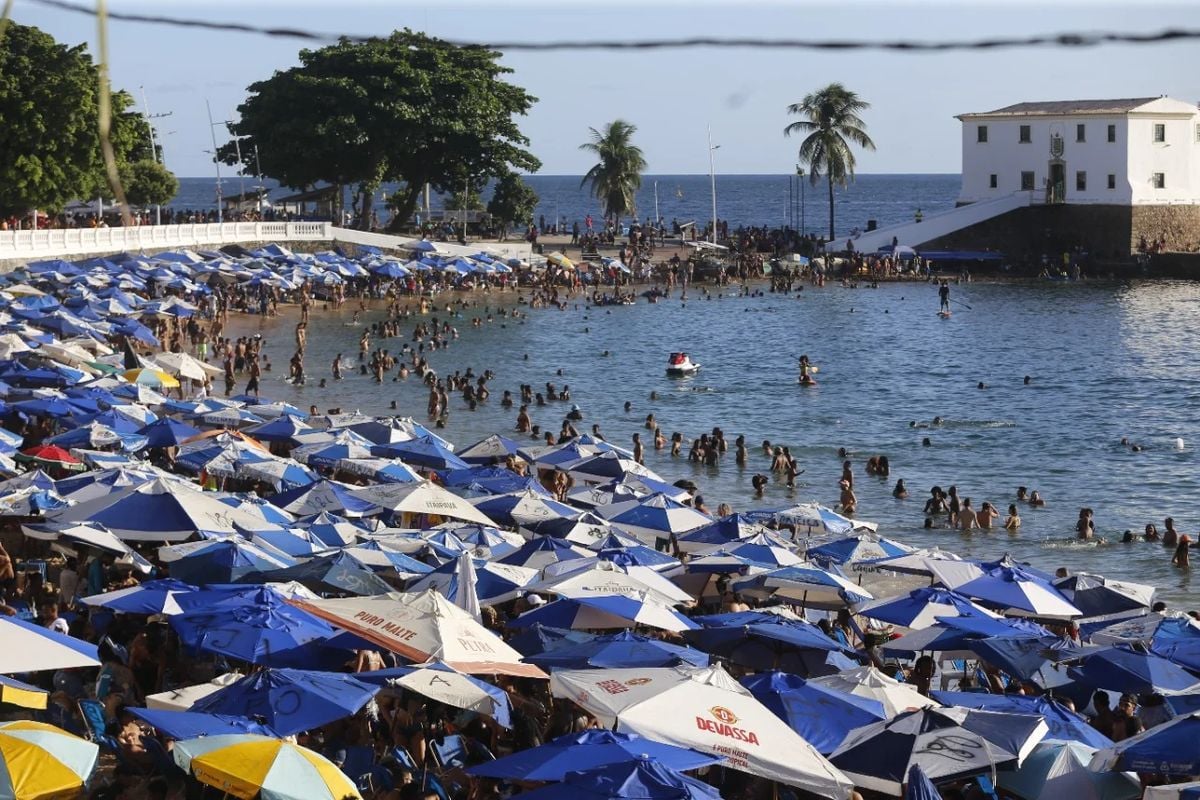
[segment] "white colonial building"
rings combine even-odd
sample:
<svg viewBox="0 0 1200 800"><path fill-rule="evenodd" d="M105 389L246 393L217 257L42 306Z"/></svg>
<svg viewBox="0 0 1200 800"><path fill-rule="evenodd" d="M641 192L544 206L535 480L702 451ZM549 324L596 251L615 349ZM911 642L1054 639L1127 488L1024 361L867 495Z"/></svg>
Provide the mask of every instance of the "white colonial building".
<svg viewBox="0 0 1200 800"><path fill-rule="evenodd" d="M1022 191L1032 192L1032 203L1079 205L1148 206L1200 205L1200 110L1193 104L1165 97L1020 103L988 112L958 115L962 125L962 184L959 203L975 203Z"/></svg>

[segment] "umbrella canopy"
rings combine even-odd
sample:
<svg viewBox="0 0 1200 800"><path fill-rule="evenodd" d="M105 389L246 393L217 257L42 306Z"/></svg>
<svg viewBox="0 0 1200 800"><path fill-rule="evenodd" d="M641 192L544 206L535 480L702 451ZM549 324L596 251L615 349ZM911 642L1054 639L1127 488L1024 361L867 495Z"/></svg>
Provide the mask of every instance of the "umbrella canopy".
<svg viewBox="0 0 1200 800"><path fill-rule="evenodd" d="M1200 749L1195 745L1200 735L1200 712L1193 712L1170 720L1098 751L1088 766L1094 770L1105 770L1118 769L1137 772L1158 773L1181 776L1200 774Z"/></svg>
<svg viewBox="0 0 1200 800"><path fill-rule="evenodd" d="M461 671L471 674L505 674L530 677L544 677L544 673L533 665L521 663L521 655L464 611L433 590L418 593L392 593L370 597L320 600L296 600L294 604L346 630L415 662L423 662L436 657Z"/></svg>
<svg viewBox="0 0 1200 800"><path fill-rule="evenodd" d="M510 455L516 455L521 447L516 441L497 434L493 434L460 451L458 455L461 459L469 464L490 464L502 462Z"/></svg>
<svg viewBox="0 0 1200 800"><path fill-rule="evenodd" d="M360 673L360 679L373 685L394 687L407 690L450 706L490 716L504 728L511 728L511 703L505 691L476 677L460 672L437 659L420 665Z"/></svg>
<svg viewBox="0 0 1200 800"><path fill-rule="evenodd" d="M267 668L242 678L209 694L195 702L189 710L206 713L247 716L258 719L280 735L285 736L318 727L354 714L378 692L378 688L342 673Z"/></svg>
<svg viewBox="0 0 1200 800"><path fill-rule="evenodd" d="M263 800L342 800L361 797L354 783L326 758L311 750L282 740L253 734L235 734L203 737L174 743L172 754L177 765L202 783L215 787L230 796L246 800L257 797Z"/></svg>
<svg viewBox="0 0 1200 800"><path fill-rule="evenodd" d="M1062 593L1044 579L1019 566L999 566L954 588L961 594L981 601L985 604L1010 614L1043 618L1066 619L1082 616L1082 611L1070 603Z"/></svg>
<svg viewBox="0 0 1200 800"><path fill-rule="evenodd" d="M892 679L874 667L865 666L839 672L835 674L811 679L812 683L858 697L874 700L881 703L889 719L901 713L938 705L935 701L920 694L914 687Z"/></svg>
<svg viewBox="0 0 1200 800"><path fill-rule="evenodd" d="M935 618L937 624L884 643L881 648L887 652L911 657L920 652L956 653L960 657L968 657L975 642L988 638L995 640L1052 638L1046 629L1027 620L983 617L959 616Z"/></svg>
<svg viewBox="0 0 1200 800"><path fill-rule="evenodd" d="M708 666L710 662L708 654L690 647L681 646L635 634L629 631L622 631L614 634L597 637L588 641L557 647L550 651L527 656L525 660L548 670L561 669L617 668L646 668L671 667L679 665Z"/></svg>
<svg viewBox="0 0 1200 800"><path fill-rule="evenodd" d="M404 483L376 484L353 490L348 494L357 501L366 503L377 511L390 511L394 513L407 513L432 515L487 525L494 525L493 521L465 500L428 480L418 483Z"/></svg>
<svg viewBox="0 0 1200 800"><path fill-rule="evenodd" d="M493 562L475 561L473 565L475 574L475 589L479 603L483 606L496 605L516 598L528 585L536 580L538 573L536 569ZM437 590L447 598L454 598L460 589L459 562L455 560L447 563L407 586L409 591L417 592L432 588Z"/></svg>
<svg viewBox="0 0 1200 800"><path fill-rule="evenodd" d="M837 564L856 563L875 559L895 557L912 552L912 548L904 544L878 535L873 532L863 532L815 547L809 548L806 555L810 560L822 564Z"/></svg>
<svg viewBox="0 0 1200 800"><path fill-rule="evenodd" d="M1153 605L1156 590L1153 586L1109 579L1103 576L1086 573L1078 573L1054 582L1054 587L1082 612L1084 618L1136 613L1143 613Z"/></svg>
<svg viewBox="0 0 1200 800"><path fill-rule="evenodd" d="M393 587L380 578L371 567L365 566L351 555L343 552L336 552L309 559L294 566L247 573L238 579L243 583L286 582L294 581L323 594L349 594L363 596L376 595L392 591Z"/></svg>
<svg viewBox="0 0 1200 800"><path fill-rule="evenodd" d="M856 696L809 681L792 674L781 672L765 672L741 678L741 684L761 702L820 752L826 755L833 752L851 730L887 719L883 705L876 700Z"/></svg>
<svg viewBox="0 0 1200 800"><path fill-rule="evenodd" d="M219 377L224 373L221 368L207 364L185 353L167 351L156 354L155 360L162 371L184 378L202 382L207 377Z"/></svg>
<svg viewBox="0 0 1200 800"><path fill-rule="evenodd" d="M344 483L324 479L308 485L280 493L272 497L273 504L291 513L303 516L312 515L328 512L347 517L360 517L376 508L372 503L355 497L352 493L355 487Z"/></svg>
<svg viewBox="0 0 1200 800"><path fill-rule="evenodd" d="M239 537L207 539L159 549L159 559L170 563L171 572L179 579L196 584L232 583L248 573L285 567L293 563L290 558L277 551L269 551L258 547Z"/></svg>
<svg viewBox="0 0 1200 800"><path fill-rule="evenodd" d="M586 549L557 538L546 536L535 536L516 551L500 559L499 563L535 569L541 569L549 564L582 558L592 555Z"/></svg>
<svg viewBox="0 0 1200 800"><path fill-rule="evenodd" d="M312 664L313 653L309 643L324 641L337 633L328 623L286 603L272 590L263 588L254 593L171 617L171 624L184 644L194 649L223 655L250 663L279 666L307 666Z"/></svg>
<svg viewBox="0 0 1200 800"><path fill-rule="evenodd" d="M128 711L149 724L161 733L172 739L182 740L204 736L250 733L272 736L273 732L265 726L245 717L238 716L158 709L129 707Z"/></svg>
<svg viewBox="0 0 1200 800"><path fill-rule="evenodd" d="M976 616L995 618L997 615L974 603L969 599L953 591L938 587L925 587L913 591L906 595L881 599L858 606L856 612L865 617L917 630L924 629L936 624L938 617Z"/></svg>
<svg viewBox="0 0 1200 800"><path fill-rule="evenodd" d="M544 494L531 489L526 489L519 492L479 498L471 502L478 510L497 523L510 526L531 525L548 519L573 517L580 513L577 509L549 498Z"/></svg>
<svg viewBox="0 0 1200 800"><path fill-rule="evenodd" d="M655 759L639 757L626 762L609 764L582 771L566 772L562 782L522 793L529 800L605 800L609 798L627 798L631 800L720 800L721 794L713 787L660 764Z"/></svg>
<svg viewBox="0 0 1200 800"><path fill-rule="evenodd" d="M758 669L780 669L807 674L803 661L797 662L797 656L807 651L840 652L853 653L838 642L827 636L819 628L802 620L784 618L777 615L749 611L694 618L705 627L684 633L684 638L706 652L726 657L734 663Z"/></svg>
<svg viewBox="0 0 1200 800"><path fill-rule="evenodd" d="M712 523L711 517L661 494L656 494L645 498L597 508L597 513L608 521L640 539L645 544L654 545L656 540L668 538L672 534L683 534Z"/></svg>
<svg viewBox="0 0 1200 800"><path fill-rule="evenodd" d="M661 742L729 758L731 767L827 797L846 797L853 782L719 667L700 668L559 671L550 676L553 695L572 700L619 731L636 733Z"/></svg>
<svg viewBox="0 0 1200 800"><path fill-rule="evenodd" d="M536 608L509 622L510 627L519 628L537 624L555 627L578 629L609 628L627 628L640 625L676 632L692 629L697 626L683 615L643 593L636 595L604 595L562 599Z"/></svg>
<svg viewBox="0 0 1200 800"><path fill-rule="evenodd" d="M622 566L609 561L596 561L586 568L575 570L551 577L527 587L531 591L551 593L571 598L610 595L646 596L667 605L684 604L693 605L693 597L651 568L639 566ZM569 567L573 562L565 562Z"/></svg>
<svg viewBox="0 0 1200 800"><path fill-rule="evenodd" d="M171 447L176 446L200 434L199 430L182 422L169 417L164 417L137 430L139 435L146 437L149 447Z"/></svg>
<svg viewBox="0 0 1200 800"><path fill-rule="evenodd" d="M122 376L127 380L133 383L158 389L166 389L177 388L181 385L177 379L163 370L148 368L139 368L126 371Z"/></svg>
<svg viewBox="0 0 1200 800"><path fill-rule="evenodd" d="M373 454L389 458L396 457L411 465L440 470L449 469L463 469L471 466L458 456L441 440L428 436L424 436L408 440L375 445L371 449Z"/></svg>
<svg viewBox="0 0 1200 800"><path fill-rule="evenodd" d="M5 644L0 654L0 673L6 674L101 666L96 646L84 641L14 617L0 616L0 640Z"/></svg>
<svg viewBox="0 0 1200 800"><path fill-rule="evenodd" d="M59 446L46 444L32 447L22 451L15 456L16 460L53 468L75 471L86 469L85 465L66 450Z"/></svg>
<svg viewBox="0 0 1200 800"><path fill-rule="evenodd" d="M238 525L250 530L267 527L262 518L231 507L205 493L192 489L183 489L180 484L156 479L146 483L121 490L54 513L51 517L55 522L89 522L102 524L124 541L181 541L189 538L199 531L235 534Z"/></svg>
<svg viewBox="0 0 1200 800"><path fill-rule="evenodd" d="M231 672L216 676L211 680L203 683L186 686L146 696L146 706L151 709L177 711L186 711L203 698L241 679L242 675L235 672Z"/></svg>
<svg viewBox="0 0 1200 800"><path fill-rule="evenodd" d="M1190 691L1200 690L1200 679L1167 659L1150 653L1143 652L1127 645L1119 645L1084 656L1081 665L1068 669L1068 675L1075 680L1088 686L1121 692Z"/></svg>
<svg viewBox="0 0 1200 800"><path fill-rule="evenodd" d="M1076 742L1044 741L1038 744L1018 770L1001 770L997 777L997 787L1022 800L1038 800L1052 797L1076 800L1138 800L1141 796L1141 786L1136 776L1130 773L1108 772L1094 772L1087 768L1097 749Z"/></svg>
<svg viewBox="0 0 1200 800"><path fill-rule="evenodd" d="M785 598L807 607L815 608L838 609L874 599L867 590L834 572L807 563L801 565L791 566L752 576L734 582L733 589L740 592Z"/></svg>
<svg viewBox="0 0 1200 800"><path fill-rule="evenodd" d="M942 800L942 797L919 764L913 764L909 770L906 783L904 796L905 800Z"/></svg>
<svg viewBox="0 0 1200 800"><path fill-rule="evenodd" d="M51 725L32 721L0 722L0 797L26 800L62 798L82 796L85 785L97 765L99 748L94 744Z"/></svg>
<svg viewBox="0 0 1200 800"><path fill-rule="evenodd" d="M1048 726L1047 739L1078 742L1093 748L1103 748L1112 744L1111 740L1092 727L1085 718L1053 699L1045 696L999 695L977 692L951 692L933 691L933 698L944 705L1023 714L1040 714Z"/></svg>
<svg viewBox="0 0 1200 800"><path fill-rule="evenodd" d="M131 587L82 598L82 602L90 606L101 607L117 612L144 615L172 615L181 614L189 605L187 597L197 592L199 587L169 578L147 582Z"/></svg>
<svg viewBox="0 0 1200 800"><path fill-rule="evenodd" d="M1200 800L1200 781L1185 783L1146 787L1143 800Z"/></svg>
<svg viewBox="0 0 1200 800"><path fill-rule="evenodd" d="M911 766L918 764L931 780L944 781L984 774L1006 765L1020 765L1036 744L1044 738L1047 728L1039 717L964 709L938 708L906 712L890 720L869 725L852 731L830 757L831 762L842 769L860 787L898 796Z"/></svg>
<svg viewBox="0 0 1200 800"><path fill-rule="evenodd" d="M502 778L523 781L560 781L569 773L612 764L619 764L641 756L647 756L672 769L683 771L695 769L718 762L723 759L693 750L662 743L630 733L623 733L605 730L588 730L583 732L564 735L535 748L514 753L467 769L468 774L481 777Z"/></svg>

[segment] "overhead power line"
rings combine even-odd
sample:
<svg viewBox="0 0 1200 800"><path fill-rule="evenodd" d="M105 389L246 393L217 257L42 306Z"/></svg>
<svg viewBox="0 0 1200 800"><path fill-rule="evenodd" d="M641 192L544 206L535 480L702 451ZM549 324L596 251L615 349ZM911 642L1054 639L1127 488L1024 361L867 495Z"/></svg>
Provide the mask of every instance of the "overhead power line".
<svg viewBox="0 0 1200 800"><path fill-rule="evenodd" d="M1169 28L1154 32L1138 33L1104 31L1092 32L1073 32L964 40L927 41L897 40L817 39L695 37L678 39L488 42L446 40L450 45L502 51L608 50L613 51L711 48L756 48L804 50L866 50L921 53L1055 47L1064 48L1091 47L1108 44L1142 45L1200 40L1200 29ZM258 26L249 24L108 10L105 15L111 20L304 40L328 44L343 39L358 42L368 41L379 37L351 34L334 34L290 27ZM96 8L62 0L25 0L38 5L95 16Z"/></svg>

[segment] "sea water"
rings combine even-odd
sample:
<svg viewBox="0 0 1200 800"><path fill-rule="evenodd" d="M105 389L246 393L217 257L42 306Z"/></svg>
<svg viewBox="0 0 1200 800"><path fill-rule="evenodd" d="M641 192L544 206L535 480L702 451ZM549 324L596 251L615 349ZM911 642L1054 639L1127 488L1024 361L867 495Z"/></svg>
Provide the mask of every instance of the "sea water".
<svg viewBox="0 0 1200 800"><path fill-rule="evenodd" d="M446 436L462 448L495 431L513 437L516 409L500 408L502 390L567 384L584 415L581 433L596 423L610 441L629 448L634 431L646 442L646 464L668 480L693 479L711 510L724 501L739 511L814 500L832 506L839 497L840 448L851 450L860 518L879 522L881 533L915 545L938 545L967 557L997 557L1009 553L1050 572L1059 566L1157 585L1162 599L1195 608L1189 572L1170 566L1171 552L1156 543L1121 544L1121 533L1173 515L1180 531L1194 535L1200 523L1200 481L1197 477L1197 402L1200 398L1199 332L1192 324L1200 297L1196 284L1158 281L1129 283L975 283L952 286L953 317L939 318L937 287L926 283L888 284L876 289L810 288L792 296L706 298L693 288L687 298L626 307L533 310L525 322L501 318L475 329L468 318L486 315L482 304L514 303L514 292L464 295L482 306L452 320L461 335L449 348L425 353L438 374L493 369L492 398L473 412L453 393ZM362 327L350 326L354 302L339 310L315 311L309 326L308 385L294 388L282 380L293 346L294 315L237 323L239 333L262 331L273 369L263 380L263 395L307 406L425 418L428 391L416 377L381 385L355 371L321 389L336 354L356 359ZM1019 485L1038 490L1048 503L1040 510L1018 504L1024 523L1019 532L924 530L922 506L934 484L971 498L975 510L988 500L1003 516ZM680 431L688 440L719 426L732 447L717 468L705 467L654 449L644 421L652 413L667 436ZM804 471L793 492L774 477L763 499L754 500L750 477L770 467L760 448L764 439L789 447ZM667 355L683 349L704 367L694 378L666 377ZM557 434L570 404L530 408L534 422ZM1076 542L1073 524L1082 506L1094 509L1097 540ZM817 387L798 386L796 360L803 352L819 367ZM864 462L871 455L887 455L892 471L887 480L865 475ZM747 469L734 465L732 442L745 434L751 452ZM416 322L409 319L400 338L371 343L398 353ZM911 498L897 501L890 493L897 478L905 479ZM384 318L378 307L362 315L366 324ZM1145 448L1137 452L1119 443L1123 436ZM937 416L945 423L924 428Z"/></svg>

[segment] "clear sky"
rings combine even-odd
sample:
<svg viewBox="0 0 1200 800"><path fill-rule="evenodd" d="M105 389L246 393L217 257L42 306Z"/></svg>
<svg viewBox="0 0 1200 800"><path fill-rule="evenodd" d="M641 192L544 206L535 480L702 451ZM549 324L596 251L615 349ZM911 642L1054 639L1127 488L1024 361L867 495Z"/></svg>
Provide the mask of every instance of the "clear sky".
<svg viewBox="0 0 1200 800"><path fill-rule="evenodd" d="M540 99L522 125L546 174L581 174L591 164L579 147L589 128L620 117L634 123L652 174L705 173L708 168L705 128L711 125L718 173L785 173L794 168L797 140L783 137L787 105L828 82L841 81L873 105L865 117L879 150L859 155L859 173L958 173L960 164L959 112L988 110L1020 101L1169 95L1192 103L1200 99L1200 42L1114 46L1078 49L1032 49L922 55L863 51L829 52L756 49L509 53L502 60L516 72L509 78ZM650 38L703 36L937 40L1076 31L1152 32L1167 27L1200 27L1194 0L1160 3L1009 0L1002 4L921 2L755 3L736 0L642 3L620 0L469 4L442 0L344 0L318 3L307 0L109 1L114 10L368 35L406 26L445 38L475 41ZM234 119L247 85L296 63L303 41L113 21L110 28L113 85L136 94L143 85L152 113L172 112L158 122L168 166L180 176L212 175L206 98L217 120ZM90 17L16 0L14 19L43 28L64 43L87 42L95 55L95 21Z"/></svg>

